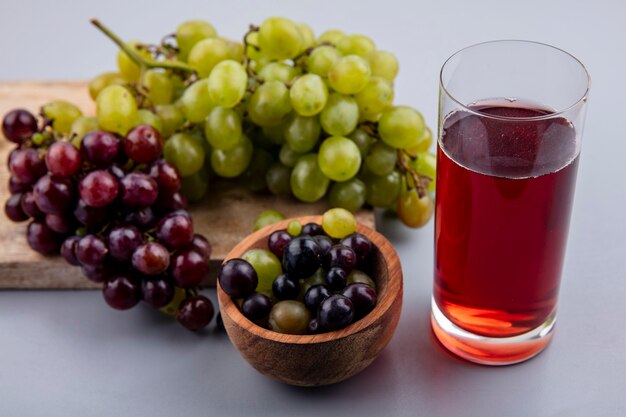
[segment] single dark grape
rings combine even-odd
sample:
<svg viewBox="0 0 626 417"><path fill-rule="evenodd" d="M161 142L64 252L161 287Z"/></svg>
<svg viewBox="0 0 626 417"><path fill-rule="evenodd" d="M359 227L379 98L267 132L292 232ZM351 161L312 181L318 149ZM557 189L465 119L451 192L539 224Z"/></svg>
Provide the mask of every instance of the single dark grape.
<svg viewBox="0 0 626 417"><path fill-rule="evenodd" d="M172 214L162 219L157 226L156 235L158 240L171 250L179 249L189 245L192 240L194 235L193 224L189 216L177 215Z"/></svg>
<svg viewBox="0 0 626 417"><path fill-rule="evenodd" d="M243 313L245 317L252 321L256 321L265 319L268 317L272 307L272 303L269 297L264 294L258 293L253 293L244 300L241 307Z"/></svg>
<svg viewBox="0 0 626 417"><path fill-rule="evenodd" d="M326 275L326 282L329 288L333 291L337 291L341 290L346 287L347 279L347 275L348 275L344 269L337 267L332 267Z"/></svg>
<svg viewBox="0 0 626 417"><path fill-rule="evenodd" d="M103 239L96 235L86 235L76 244L76 257L82 265L98 266L103 264L108 253L107 245Z"/></svg>
<svg viewBox="0 0 626 417"><path fill-rule="evenodd" d="M311 222L306 224L302 227L302 231L301 234L311 236L311 237L321 235L326 235L323 229L319 224Z"/></svg>
<svg viewBox="0 0 626 417"><path fill-rule="evenodd" d="M292 279L286 274L282 274L276 277L272 285L272 291L276 298L280 300L296 299L300 291L299 283L296 279Z"/></svg>
<svg viewBox="0 0 626 417"><path fill-rule="evenodd" d="M122 310L126 310L135 306L141 300L141 288L136 282L127 276L123 275L119 275L107 280L104 285L103 290L103 296L108 305L115 309Z"/></svg>
<svg viewBox="0 0 626 417"><path fill-rule="evenodd" d="M136 163L139 164L149 164L155 161L161 154L163 146L163 142L160 133L153 127L149 125L139 125L131 130L123 141L124 148L126 155Z"/></svg>
<svg viewBox="0 0 626 417"><path fill-rule="evenodd" d="M146 174L138 172L133 172L126 175L121 181L121 194L122 202L129 207L138 208L151 206L157 200L158 194L158 187L156 181Z"/></svg>
<svg viewBox="0 0 626 417"><path fill-rule="evenodd" d="M310 311L315 314L318 312L319 306L324 300L332 295L331 291L325 286L320 284L318 284L310 287L306 292L304 296L304 303L307 308Z"/></svg>
<svg viewBox="0 0 626 417"><path fill-rule="evenodd" d="M352 322L354 315L353 305L350 299L342 295L332 295L323 301L320 305L318 315L319 324L324 328L330 330L337 330L345 327Z"/></svg>
<svg viewBox="0 0 626 417"><path fill-rule="evenodd" d="M27 232L26 234L28 243L32 249L44 255L49 255L58 253L60 246L60 239L58 235L44 223L36 220L28 224Z"/></svg>
<svg viewBox="0 0 626 417"><path fill-rule="evenodd" d="M159 194L156 204L159 208L163 209L163 211L168 212L179 210L186 210L188 206L188 200L181 192L177 192L171 195L163 194Z"/></svg>
<svg viewBox="0 0 626 417"><path fill-rule="evenodd" d="M212 251L212 247L209 241L203 236L199 234L194 234L193 238L190 245L190 248L203 255L207 260L210 259Z"/></svg>
<svg viewBox="0 0 626 417"><path fill-rule="evenodd" d="M150 168L149 174L157 183L159 190L159 194L170 196L180 191L182 184L181 178L177 169L175 166L164 160L158 160L152 164Z"/></svg>
<svg viewBox="0 0 626 417"><path fill-rule="evenodd" d="M307 334L311 335L321 333L322 329L317 318L313 318L309 323L307 327Z"/></svg>
<svg viewBox="0 0 626 417"><path fill-rule="evenodd" d="M11 221L16 222L21 222L30 218L24 211L21 204L22 198L22 194L18 193L14 194L8 198L5 204L5 214Z"/></svg>
<svg viewBox="0 0 626 417"><path fill-rule="evenodd" d="M373 310L377 302L377 294L375 290L368 285L363 283L354 283L349 285L340 293L351 300L354 310L354 318L357 320L363 317Z"/></svg>
<svg viewBox="0 0 626 417"><path fill-rule="evenodd" d="M285 230L278 230L270 234L268 238L268 249L279 259L283 259L284 251L286 247L292 239L292 236Z"/></svg>
<svg viewBox="0 0 626 417"><path fill-rule="evenodd" d="M81 199L88 205L94 207L104 207L114 202L118 194L119 188L118 180L109 172L105 170L97 170L90 173L81 180L79 184L79 191Z"/></svg>
<svg viewBox="0 0 626 417"><path fill-rule="evenodd" d="M29 191L23 194L21 200L21 207L25 214L32 218L40 219L44 217L45 215L39 208L36 203L34 193Z"/></svg>
<svg viewBox="0 0 626 417"><path fill-rule="evenodd" d="M46 154L45 161L49 172L53 175L63 177L68 177L77 173L81 167L81 158L79 150L68 142L56 142L51 145Z"/></svg>
<svg viewBox="0 0 626 417"><path fill-rule="evenodd" d="M355 253L357 258L357 265L362 266L368 264L370 256L372 253L373 245L371 241L365 236L359 233L355 233L348 236L341 241L341 244L352 249Z"/></svg>
<svg viewBox="0 0 626 417"><path fill-rule="evenodd" d="M189 330L194 331L200 330L208 325L213 317L214 313L214 308L212 302L207 297L200 295L196 295L181 302L177 316L177 321L184 327Z"/></svg>
<svg viewBox="0 0 626 417"><path fill-rule="evenodd" d="M256 289L258 282L258 277L256 272L252 265L243 259L236 258L227 261L222 265L218 274L218 280L221 287L229 296L236 299L243 298L251 294Z"/></svg>
<svg viewBox="0 0 626 417"><path fill-rule="evenodd" d="M143 243L143 234L134 226L130 225L116 226L109 232L108 239L108 245L111 256L119 261L126 262L131 260L133 254L137 247Z"/></svg>
<svg viewBox="0 0 626 417"><path fill-rule="evenodd" d="M88 205L84 200L79 200L73 212L74 216L78 221L84 225L89 226L93 226L98 225L102 223L108 219L110 212L109 207L95 207Z"/></svg>
<svg viewBox="0 0 626 417"><path fill-rule="evenodd" d="M37 131L37 120L34 115L27 110L23 109L14 109L5 115L2 124L2 130L5 137L9 140L15 143L20 144L30 139L33 134Z"/></svg>
<svg viewBox="0 0 626 417"><path fill-rule="evenodd" d="M19 181L26 184L32 184L47 172L46 166L44 161L36 150L31 148L19 149L13 153L10 158L10 170L13 175Z"/></svg>
<svg viewBox="0 0 626 417"><path fill-rule="evenodd" d="M137 226L139 229L144 230L152 228L158 220L154 212L151 207L145 207L134 211L130 212L125 215L124 219L125 223L128 223Z"/></svg>
<svg viewBox="0 0 626 417"><path fill-rule="evenodd" d="M135 269L146 275L157 275L166 271L170 262L170 258L169 251L161 244L154 242L150 242L141 245L136 249L132 256L132 264Z"/></svg>
<svg viewBox="0 0 626 417"><path fill-rule="evenodd" d="M333 242L331 238L325 235L318 235L313 237L313 238L318 244L320 248L320 259L323 260L332 246L333 246Z"/></svg>
<svg viewBox="0 0 626 417"><path fill-rule="evenodd" d="M70 265L77 266L81 265L76 256L76 246L78 242L81 238L78 236L70 236L64 240L61 246L60 252L63 257Z"/></svg>
<svg viewBox="0 0 626 417"><path fill-rule="evenodd" d="M91 281L97 283L101 283L105 281L111 277L116 274L115 268L109 264L103 264L105 265L91 266L87 265L83 265L81 268L84 276Z"/></svg>
<svg viewBox="0 0 626 417"><path fill-rule="evenodd" d="M63 214L67 212L73 204L74 200L74 189L71 179L60 177L53 177L49 175L44 175L36 183L33 190L36 204L41 211L47 214Z"/></svg>
<svg viewBox="0 0 626 417"><path fill-rule="evenodd" d="M142 298L145 303L157 309L165 306L171 302L174 296L175 292L174 286L170 280L163 278L157 279L144 279L142 282Z"/></svg>
<svg viewBox="0 0 626 417"><path fill-rule="evenodd" d="M188 249L177 252L172 258L170 264L171 274L180 288L189 288L197 286L203 281L207 274L209 266L208 261L202 254L191 249Z"/></svg>
<svg viewBox="0 0 626 417"><path fill-rule="evenodd" d="M24 193L31 190L31 188L32 188L30 184L20 182L15 176L11 176L9 180L9 190L11 194Z"/></svg>
<svg viewBox="0 0 626 417"><path fill-rule="evenodd" d="M324 258L324 266L329 269L336 267L341 268L348 274L354 270L357 264L355 251L350 248L342 245L334 245L328 252Z"/></svg>
<svg viewBox="0 0 626 417"><path fill-rule="evenodd" d="M82 139L80 151L83 159L97 167L103 168L109 166L116 160L121 148L120 140L113 134L105 131L93 131L86 134Z"/></svg>
<svg viewBox="0 0 626 417"><path fill-rule="evenodd" d="M294 279L306 278L312 275L320 266L320 247L314 239L307 236L292 239L286 247L283 258L283 268L288 275Z"/></svg>
<svg viewBox="0 0 626 417"><path fill-rule="evenodd" d="M64 235L70 233L74 228L74 223L72 218L66 215L50 214L46 214L45 219L47 226L57 233Z"/></svg>

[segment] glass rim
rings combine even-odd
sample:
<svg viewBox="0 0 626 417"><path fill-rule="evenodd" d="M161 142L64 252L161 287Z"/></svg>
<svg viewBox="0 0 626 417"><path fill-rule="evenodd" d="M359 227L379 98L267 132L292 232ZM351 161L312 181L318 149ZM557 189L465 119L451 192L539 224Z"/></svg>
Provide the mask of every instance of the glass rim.
<svg viewBox="0 0 626 417"><path fill-rule="evenodd" d="M561 116L583 103L587 101L591 85L591 77L588 70L580 60L570 53L560 48L542 42L519 39L501 39L476 43L465 47L455 52L445 60L440 70L439 77L440 88L449 98L460 106L465 111L483 117L500 120L517 121L527 121L543 120ZM549 48L562 53L568 56L580 65L586 76L587 81L585 90L582 96L572 104L563 109L557 110L550 114L538 116L515 117L495 115L470 108L468 104L465 104L458 100L444 85L443 76L444 71L449 62L455 57L463 52L475 47L494 43L521 43L538 45Z"/></svg>

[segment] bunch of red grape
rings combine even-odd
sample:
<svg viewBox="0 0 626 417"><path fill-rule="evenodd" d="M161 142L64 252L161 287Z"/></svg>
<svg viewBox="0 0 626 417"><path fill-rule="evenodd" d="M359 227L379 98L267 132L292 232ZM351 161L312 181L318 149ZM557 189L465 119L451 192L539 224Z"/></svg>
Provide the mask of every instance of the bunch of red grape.
<svg viewBox="0 0 626 417"><path fill-rule="evenodd" d="M82 140L70 142L59 139L50 120L44 120L40 127L36 117L26 110L16 109L6 114L2 126L4 137L18 145L10 154L8 161L11 174L9 185L11 196L6 202L5 213L14 222L30 221L26 234L30 248L44 255L60 253L68 263L80 267L89 280L103 284L103 297L111 307L121 310L132 308L141 301L157 309L175 310L178 322L189 330L195 331L208 326L215 312L211 301L196 291L208 271L211 246L205 237L194 233L192 218L186 210L187 202L180 192L181 178L176 167L162 159L163 142L160 133L150 125L137 125L123 138L104 130L95 130L83 135Z"/></svg>

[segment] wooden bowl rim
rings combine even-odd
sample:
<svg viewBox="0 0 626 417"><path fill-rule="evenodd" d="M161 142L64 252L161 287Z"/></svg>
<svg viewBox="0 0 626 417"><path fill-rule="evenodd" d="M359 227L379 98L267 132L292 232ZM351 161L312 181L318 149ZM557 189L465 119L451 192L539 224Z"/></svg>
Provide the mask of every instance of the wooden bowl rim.
<svg viewBox="0 0 626 417"><path fill-rule="evenodd" d="M379 297L375 308L363 318L343 329L314 335L297 335L280 333L262 327L247 319L229 296L222 289L218 280L216 285L219 303L223 314L227 314L237 326L259 337L276 342L288 344L318 344L340 339L356 334L371 326L383 315L388 311L402 290L402 271L400 262L397 254L391 243L380 233L369 227L359 223L356 231L368 237L381 253L387 275L386 291L382 294L377 294ZM290 221L299 220L303 225L310 222L321 224L322 215L312 215L290 218L269 225L247 236L228 253L223 262L239 257L250 248L250 242L256 242L267 237L276 230L285 229ZM398 265L392 270L388 265Z"/></svg>

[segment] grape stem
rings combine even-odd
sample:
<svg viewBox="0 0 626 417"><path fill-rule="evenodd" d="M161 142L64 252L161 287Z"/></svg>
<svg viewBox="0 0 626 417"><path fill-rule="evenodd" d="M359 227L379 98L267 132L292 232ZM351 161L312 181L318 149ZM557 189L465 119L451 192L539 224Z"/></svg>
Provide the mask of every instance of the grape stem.
<svg viewBox="0 0 626 417"><path fill-rule="evenodd" d="M260 83L265 81L257 75L250 65L251 60L248 55L248 47L254 48L255 50L260 51L260 46L249 43L248 38L249 35L255 32L258 32L260 28L256 25L250 24L249 29L243 36L243 44L244 48L243 55L243 65L246 70L248 77Z"/></svg>
<svg viewBox="0 0 626 417"><path fill-rule="evenodd" d="M405 150L399 148L397 159L397 165L400 171L404 173L410 177L417 191L419 197L422 198L427 194L427 189L432 178L423 174L419 174L406 163L405 155L414 160L418 157L416 155L412 155ZM413 188L409 186L409 189Z"/></svg>
<svg viewBox="0 0 626 417"><path fill-rule="evenodd" d="M95 18L89 21L110 39L123 51L127 54L129 58L143 69L161 68L189 72L194 72L193 68L186 64L181 62L168 60L160 61L143 57L133 48L129 46L124 42L114 33Z"/></svg>

